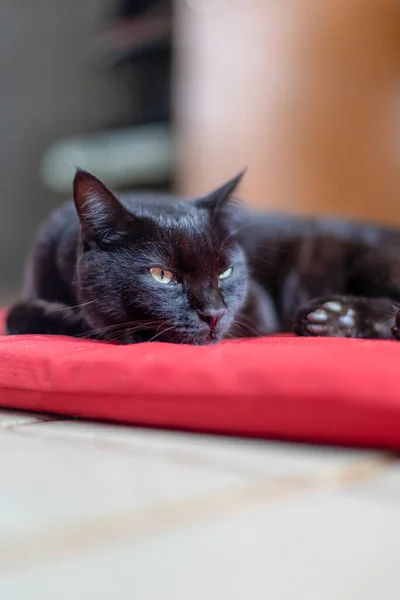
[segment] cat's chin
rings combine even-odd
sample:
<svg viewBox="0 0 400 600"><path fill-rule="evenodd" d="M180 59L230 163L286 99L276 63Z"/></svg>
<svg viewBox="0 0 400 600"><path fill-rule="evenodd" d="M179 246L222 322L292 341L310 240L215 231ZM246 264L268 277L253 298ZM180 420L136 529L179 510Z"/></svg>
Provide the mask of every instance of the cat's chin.
<svg viewBox="0 0 400 600"><path fill-rule="evenodd" d="M178 332L180 331L170 332L162 339L159 338L160 341L177 344L182 344L196 346L201 346L214 345L225 339L229 331L226 327L219 327L211 332L209 328L203 328L196 331L186 332L188 331Z"/></svg>
<svg viewBox="0 0 400 600"><path fill-rule="evenodd" d="M204 346L212 344L217 342L218 340L214 339L208 334L202 334L200 335L194 335L188 336L184 335L177 337L177 336L170 338L172 339L168 339L162 340L168 343L189 345L196 346Z"/></svg>
<svg viewBox="0 0 400 600"><path fill-rule="evenodd" d="M179 341L175 340L174 343L178 343L196 346L201 346L214 345L218 343L223 339L223 335L210 334L209 332L205 334L195 335L190 336L192 337L186 337Z"/></svg>
<svg viewBox="0 0 400 600"><path fill-rule="evenodd" d="M204 330L192 333L183 332L179 332L175 330L162 335L153 331L149 331L133 334L127 331L123 337L119 336L118 339L119 343L126 345L147 342L158 342L189 345L196 346L203 346L215 344L222 340L224 336L220 333Z"/></svg>
<svg viewBox="0 0 400 600"><path fill-rule="evenodd" d="M203 346L212 345L218 343L223 337L223 336L211 333L208 331L205 332L203 331L199 333L185 334L184 333L167 336L163 339L159 339L159 341L176 344L180 344L196 346Z"/></svg>

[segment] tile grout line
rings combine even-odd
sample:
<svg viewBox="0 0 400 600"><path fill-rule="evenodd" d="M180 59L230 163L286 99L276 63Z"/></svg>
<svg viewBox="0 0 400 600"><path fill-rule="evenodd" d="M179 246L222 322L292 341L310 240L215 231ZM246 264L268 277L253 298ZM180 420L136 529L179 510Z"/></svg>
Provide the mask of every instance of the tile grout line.
<svg viewBox="0 0 400 600"><path fill-rule="evenodd" d="M398 458L393 455L387 455L382 457L360 461L356 464L321 475L312 480L300 482L278 480L271 478L264 478L250 484L189 500L165 503L148 508L132 510L120 515L99 517L91 519L77 519L68 522L68 527L59 526L50 531L40 532L32 536L24 536L0 540L0 572L6 573L22 571L56 559L67 559L112 544L138 540L150 535L158 535L172 529L185 527L217 518L235 514L251 507L266 505L308 492L339 489L344 485L354 484L376 477L387 469Z"/></svg>
<svg viewBox="0 0 400 600"><path fill-rule="evenodd" d="M0 424L0 430L12 431L16 431L20 428L22 429L27 426L34 425L40 425L45 423L62 421L66 420L62 418L44 417L37 418L33 417L27 417L22 420L14 424L10 419L10 422L5 421Z"/></svg>
<svg viewBox="0 0 400 600"><path fill-rule="evenodd" d="M134 445L124 442L118 442L108 439L100 439L85 437L62 435L49 437L48 435L48 439L59 441L74 447L77 441L83 444L87 444L96 449L103 451L122 452L128 456L134 456L154 460L162 460L176 465L187 466L194 468L205 468L209 470L227 474L234 474L254 479L262 477L263 473L249 469L237 468L232 464L228 462L201 454L201 452L187 449L150 449L141 447L140 444ZM12 431L25 436L45 438L39 434L30 430L27 432L22 428L20 433L17 428ZM290 479L295 479L301 481L308 479L309 476L300 475L290 475ZM270 477L280 479L287 479L287 475L279 475L271 474Z"/></svg>
<svg viewBox="0 0 400 600"><path fill-rule="evenodd" d="M258 478L263 477L263 473L249 469L237 468L232 464L223 460L208 457L200 452L192 449L168 448L167 450L155 448L144 448L139 444L132 444L128 442L93 436L66 435L62 433L58 435L47 435L43 436L39 429L26 431L24 426L18 431L19 426L11 428L14 433L19 433L24 436L44 438L60 441L74 447L76 442L88 445L94 448L104 451L122 452L127 455L133 455L151 459L164 460L176 464L194 467L206 468L214 471L241 475L247 477ZM300 481L310 477L309 475L290 475L290 478ZM282 476L275 474L271 474L270 477L278 479L287 479L287 475ZM399 456L392 453L386 453L380 452L379 456L383 458L388 455ZM67 421L70 419L55 419L54 422ZM50 421L44 421L40 423L32 423L35 425L40 425ZM265 439L261 441L269 441Z"/></svg>

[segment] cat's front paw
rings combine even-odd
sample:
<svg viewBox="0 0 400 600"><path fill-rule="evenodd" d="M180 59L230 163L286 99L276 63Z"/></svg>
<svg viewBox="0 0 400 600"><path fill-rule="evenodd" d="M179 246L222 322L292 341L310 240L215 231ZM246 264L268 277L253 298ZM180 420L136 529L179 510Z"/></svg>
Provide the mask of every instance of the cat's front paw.
<svg viewBox="0 0 400 600"><path fill-rule="evenodd" d="M42 333L44 328L41 322L45 319L46 313L46 303L39 300L38 301L26 302L18 302L11 306L7 313L5 322L6 332L10 335L37 333Z"/></svg>
<svg viewBox="0 0 400 600"><path fill-rule="evenodd" d="M357 311L354 306L345 300L335 299L325 300L317 300L308 304L299 311L296 317L293 329L294 333L301 336L318 336L341 337L353 338L360 336Z"/></svg>
<svg viewBox="0 0 400 600"><path fill-rule="evenodd" d="M65 305L50 303L42 300L20 301L9 308L6 318L5 326L7 334L12 335L24 334L28 335L35 334L82 336L86 328L81 313L74 311L74 309Z"/></svg>

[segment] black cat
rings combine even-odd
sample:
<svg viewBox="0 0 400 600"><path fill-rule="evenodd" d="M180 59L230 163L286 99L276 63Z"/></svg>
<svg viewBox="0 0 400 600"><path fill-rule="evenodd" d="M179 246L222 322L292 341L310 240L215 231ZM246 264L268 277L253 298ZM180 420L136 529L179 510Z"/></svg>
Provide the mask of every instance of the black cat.
<svg viewBox="0 0 400 600"><path fill-rule="evenodd" d="M396 303L400 298L400 232L342 222L330 222L251 213L240 209L232 198L243 174L206 196L187 202L172 196L136 194L123 196L119 201L99 179L87 172L78 169L74 182L74 201L63 206L50 217L39 234L28 264L22 300L8 310L6 325L8 334L38 333L73 335L132 343L142 341L161 341L202 345L232 337L251 337L294 328L296 334L378 338L397 336L395 324Z"/></svg>

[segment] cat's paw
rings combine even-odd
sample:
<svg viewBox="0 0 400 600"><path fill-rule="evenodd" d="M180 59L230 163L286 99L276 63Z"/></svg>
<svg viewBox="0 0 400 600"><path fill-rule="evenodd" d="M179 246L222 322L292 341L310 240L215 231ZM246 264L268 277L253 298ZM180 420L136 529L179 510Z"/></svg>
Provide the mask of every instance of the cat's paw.
<svg viewBox="0 0 400 600"><path fill-rule="evenodd" d="M10 307L6 316L5 327L6 325L6 332L10 335L27 334L40 332L40 325L45 315L46 309L46 303L39 301L35 301L33 302L19 302Z"/></svg>
<svg viewBox="0 0 400 600"><path fill-rule="evenodd" d="M359 337L358 317L355 306L346 301L346 300L335 299L325 300L317 300L308 304L299 311L296 317L293 329L294 333L301 336L315 336L346 337L348 338Z"/></svg>
<svg viewBox="0 0 400 600"><path fill-rule="evenodd" d="M10 307L6 317L5 327L7 334L11 335L26 334L39 334L60 335L79 336L83 335L83 319L80 313L75 311L70 307L64 305L46 302L42 300L27 301L19 302Z"/></svg>

